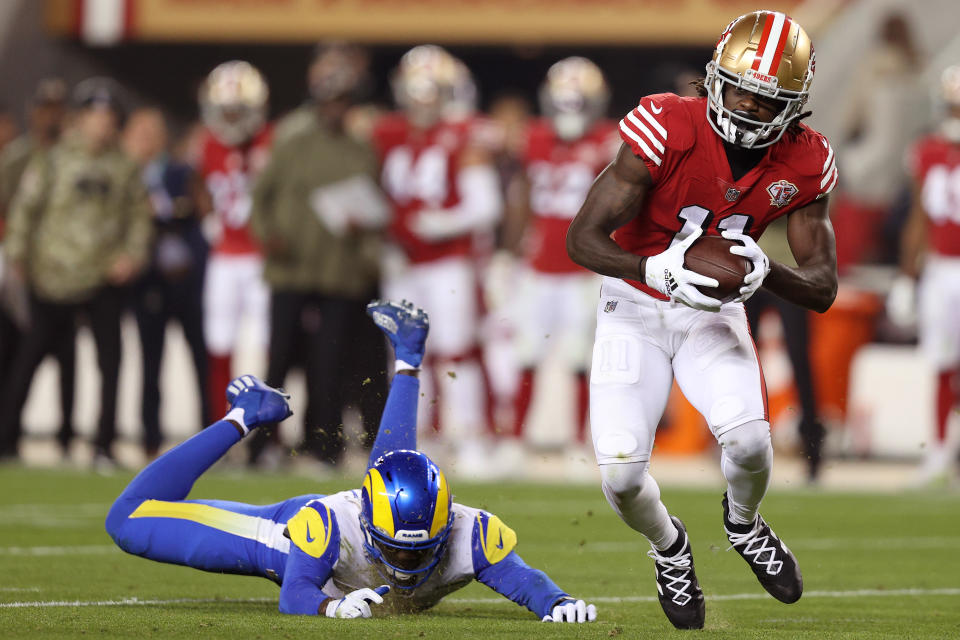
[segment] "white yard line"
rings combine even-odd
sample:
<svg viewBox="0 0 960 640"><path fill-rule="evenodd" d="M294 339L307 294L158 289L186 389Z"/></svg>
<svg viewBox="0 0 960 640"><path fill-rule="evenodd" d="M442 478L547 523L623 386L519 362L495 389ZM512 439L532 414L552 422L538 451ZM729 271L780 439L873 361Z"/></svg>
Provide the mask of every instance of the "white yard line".
<svg viewBox="0 0 960 640"><path fill-rule="evenodd" d="M0 547L0 556L52 556L75 555L99 555L111 553L120 552L120 549L114 545L76 545L72 546L35 546L23 547L19 546L5 547Z"/></svg>
<svg viewBox="0 0 960 640"><path fill-rule="evenodd" d="M275 602L277 598L250 598L244 599L214 598L149 599L123 598L122 599L91 601L33 601L0 603L0 608L37 608L115 606L153 606L177 604L218 603L266 603ZM841 591L808 591L803 594L803 598L825 598L829 599L883 597L920 596L960 596L960 588L941 588L939 589L908 589L886 590L868 589ZM586 598L589 602L610 604L627 603L656 602L657 598L653 596L625 596L623 597L600 597ZM726 594L707 596L706 600L721 601L754 600L769 599L768 594L755 593ZM503 598L450 598L443 601L450 604L513 604Z"/></svg>
<svg viewBox="0 0 960 640"><path fill-rule="evenodd" d="M38 592L42 590L38 587L0 587L0 592Z"/></svg>
<svg viewBox="0 0 960 640"><path fill-rule="evenodd" d="M93 601L56 601L0 603L0 608L38 608L61 607L85 607L108 606L146 606L180 604L213 603L261 603L276 602L277 598L250 598L246 599L196 598L169 599L165 600L157 599L149 599L143 600L136 598L122 598L124 599Z"/></svg>
<svg viewBox="0 0 960 640"><path fill-rule="evenodd" d="M788 539L789 547L794 550L831 550L856 549L890 550L901 549L949 549L960 548L960 536L946 536L944 537L887 538L864 539L860 538L836 538ZM588 542L583 547L585 551L607 553L645 551L650 547L642 542ZM551 543L550 548L571 548L571 545ZM541 549L548 545L541 545L537 548Z"/></svg>
<svg viewBox="0 0 960 640"><path fill-rule="evenodd" d="M939 589L909 589L887 590L867 589L843 591L806 591L802 594L804 599L815 598L853 598L899 596L951 596L960 595L960 588L943 588ZM630 603L657 602L657 596L625 596L621 597L599 597L585 598L588 602L597 603ZM771 597L764 593L740 593L732 594L704 595L707 601L724 601L757 600L769 599ZM459 604L480 604L509 602L502 598L482 598L470 599L448 598L444 602Z"/></svg>

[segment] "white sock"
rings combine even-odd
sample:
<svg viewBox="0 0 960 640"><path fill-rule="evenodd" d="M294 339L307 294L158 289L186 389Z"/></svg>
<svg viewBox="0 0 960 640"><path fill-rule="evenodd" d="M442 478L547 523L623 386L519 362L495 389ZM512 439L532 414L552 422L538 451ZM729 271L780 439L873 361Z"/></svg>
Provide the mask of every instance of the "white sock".
<svg viewBox="0 0 960 640"><path fill-rule="evenodd" d="M398 359L395 362L395 372L403 371L408 370L417 370L420 368L412 365L402 360Z"/></svg>
<svg viewBox="0 0 960 640"><path fill-rule="evenodd" d="M772 466L773 452L769 430L769 424L765 421L752 421L739 426L722 435L719 440L722 449L721 466L723 474L728 483L727 493L729 509L729 521L733 524L751 525L756 519L760 504L768 488Z"/></svg>

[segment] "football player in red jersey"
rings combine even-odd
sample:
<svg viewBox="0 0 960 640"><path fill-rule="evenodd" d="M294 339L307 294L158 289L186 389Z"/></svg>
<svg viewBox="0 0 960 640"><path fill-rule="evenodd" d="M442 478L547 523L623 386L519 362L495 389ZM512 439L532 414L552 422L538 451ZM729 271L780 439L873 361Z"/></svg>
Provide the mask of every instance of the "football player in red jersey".
<svg viewBox="0 0 960 640"><path fill-rule="evenodd" d="M260 72L246 61L229 61L212 70L200 90L199 99L205 131L198 170L205 187L206 210L213 213L217 234L208 263L204 288L204 332L209 354L208 394L211 410L216 412L226 407L222 390L232 377L231 362L242 317L251 318L261 345L266 345L269 295L262 278L262 256L249 228L252 182L267 161L271 142L271 127L267 122L268 86Z"/></svg>
<svg viewBox="0 0 960 640"><path fill-rule="evenodd" d="M486 421L484 385L478 354L478 292L472 250L475 235L493 228L501 213L500 186L488 152L476 141L477 119L463 116L462 105L465 67L443 49L425 44L408 51L401 60L392 80L395 99L401 111L383 117L374 127L374 142L382 162L381 184L394 209L389 237L397 251L384 270L384 294L391 298L417 300L431 316L432 378L439 403L429 403L436 416L444 415L444 439L458 450L460 472L479 473L487 466L479 453L480 442Z"/></svg>
<svg viewBox="0 0 960 640"><path fill-rule="evenodd" d="M603 275L591 376L591 430L606 497L617 514L651 542L660 602L669 620L679 628L701 628L704 622L704 606L685 526L661 503L659 487L647 472L657 423L664 409L674 376L688 399L705 418L722 451L722 471L729 485L723 499L723 524L732 546L744 557L765 589L777 599L790 604L802 595L802 579L795 557L757 513L769 482L772 454L764 382L742 303L761 286L795 304L821 312L830 307L837 292L835 240L827 209L827 195L838 181L833 152L825 137L800 123L814 71L814 50L803 28L783 13L759 10L731 21L718 41L703 84L703 98L681 98L672 94L647 95L619 124L623 144L615 161L599 176L567 234L567 248L573 260ZM698 290L695 285L717 286L717 281L683 268L685 250L703 233L740 241L731 251L753 262L737 300L726 305ZM798 267L771 262L754 242L771 220L788 214L789 242Z"/></svg>
<svg viewBox="0 0 960 640"><path fill-rule="evenodd" d="M616 154L619 138L612 123L603 119L609 100L609 90L600 68L584 57L570 57L551 65L539 93L542 117L528 124L522 158L525 171L515 185L525 193L522 207L514 207L504 226L504 244L522 253L525 271L514 302L519 316L515 321L516 355L521 371L515 402L513 437L521 440L534 389L536 369L552 349L560 350L569 369L576 377L575 441L584 442L588 396L587 372L590 360L589 336L593 331L596 316L592 306L599 283L597 276L571 261L564 248L567 229L582 204L595 178Z"/></svg>
<svg viewBox="0 0 960 640"><path fill-rule="evenodd" d="M919 480L924 483L940 479L956 464L957 452L948 447L947 429L951 410L960 405L960 66L951 66L941 76L941 93L946 112L938 131L919 140L912 151L910 163L915 183L913 205L902 239L900 263L902 275L894 282L888 302L888 312L892 319L902 325L917 320L923 352L937 369L936 411L936 434L920 472ZM915 299L915 280L922 273L919 300Z"/></svg>

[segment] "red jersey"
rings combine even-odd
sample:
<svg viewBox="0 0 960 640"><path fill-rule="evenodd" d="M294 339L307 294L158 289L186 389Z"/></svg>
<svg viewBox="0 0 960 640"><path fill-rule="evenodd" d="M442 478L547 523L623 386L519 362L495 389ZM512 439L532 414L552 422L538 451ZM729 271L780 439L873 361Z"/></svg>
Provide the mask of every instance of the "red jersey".
<svg viewBox="0 0 960 640"><path fill-rule="evenodd" d="M392 238L402 248L412 263L430 262L447 257L469 255L473 239L470 233L437 242L421 240L411 229L411 222L421 210L440 210L456 206L460 201L457 183L461 153L472 144L477 123L472 120L457 122L441 122L426 131L416 129L403 114L397 113L383 116L374 127L373 140L381 161L381 185L393 208L393 215L390 231Z"/></svg>
<svg viewBox="0 0 960 640"><path fill-rule="evenodd" d="M722 140L707 121L707 98L685 98L667 93L644 97L636 108L619 122L620 137L646 165L654 182L642 209L634 219L615 232L614 239L621 248L640 256L651 256L666 250L675 239L685 237L701 226L706 235L720 235L723 230L739 230L757 239L772 220L801 208L826 195L836 186L838 175L833 150L824 136L803 125L799 134L786 133L781 140L769 147L762 160L739 180L733 179ZM627 282L662 301L668 299L640 282Z"/></svg>
<svg viewBox="0 0 960 640"><path fill-rule="evenodd" d="M584 270L570 259L566 251L566 235L568 227L582 205L595 178L611 161L615 156L619 141L612 123L608 121L599 122L580 138L574 141L565 141L557 136L548 119L537 119L528 127L524 162L530 189L531 228L528 235L527 258L532 268L544 273L576 273Z"/></svg>
<svg viewBox="0 0 960 640"><path fill-rule="evenodd" d="M271 126L266 126L248 143L233 147L224 144L208 131L203 140L199 171L212 198L214 211L221 228L221 236L213 248L214 252L228 254L259 254L259 248L249 229L249 222L251 211L251 192L253 180L269 159L272 131Z"/></svg>
<svg viewBox="0 0 960 640"><path fill-rule="evenodd" d="M927 216L928 234L928 245L931 251L944 256L960 256L960 144L952 143L936 135L921 139L913 148L911 162L913 175L919 186L922 205Z"/></svg>

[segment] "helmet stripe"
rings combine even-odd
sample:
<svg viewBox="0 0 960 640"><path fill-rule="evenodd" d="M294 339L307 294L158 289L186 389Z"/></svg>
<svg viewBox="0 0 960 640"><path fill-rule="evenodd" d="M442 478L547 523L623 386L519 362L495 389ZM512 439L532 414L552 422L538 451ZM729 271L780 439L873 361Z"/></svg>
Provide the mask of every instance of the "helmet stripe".
<svg viewBox="0 0 960 640"><path fill-rule="evenodd" d="M771 67L775 57L778 65L786 39L786 35L789 31L788 19L784 13L774 12L766 15L764 29L752 68L760 74L771 75L775 72L775 67Z"/></svg>
<svg viewBox="0 0 960 640"><path fill-rule="evenodd" d="M443 529L446 526L449 519L449 492L446 480L442 472L438 470L438 489L433 519L429 534L430 538L436 537Z"/></svg>
<svg viewBox="0 0 960 640"><path fill-rule="evenodd" d="M765 17L763 29L753 62L752 67L753 71L759 71L760 66L763 53L768 41L773 24L773 20L771 20L771 15L767 14Z"/></svg>
<svg viewBox="0 0 960 640"><path fill-rule="evenodd" d="M787 16L785 16L785 20L782 28L781 33L775 52L773 59L770 64L768 73L772 75L776 75L781 61L783 52L792 27L792 20Z"/></svg>
<svg viewBox="0 0 960 640"><path fill-rule="evenodd" d="M392 509L383 478L377 469L370 468L364 481L364 487L367 491L370 498L372 510L372 526L392 538L395 534L395 526Z"/></svg>

